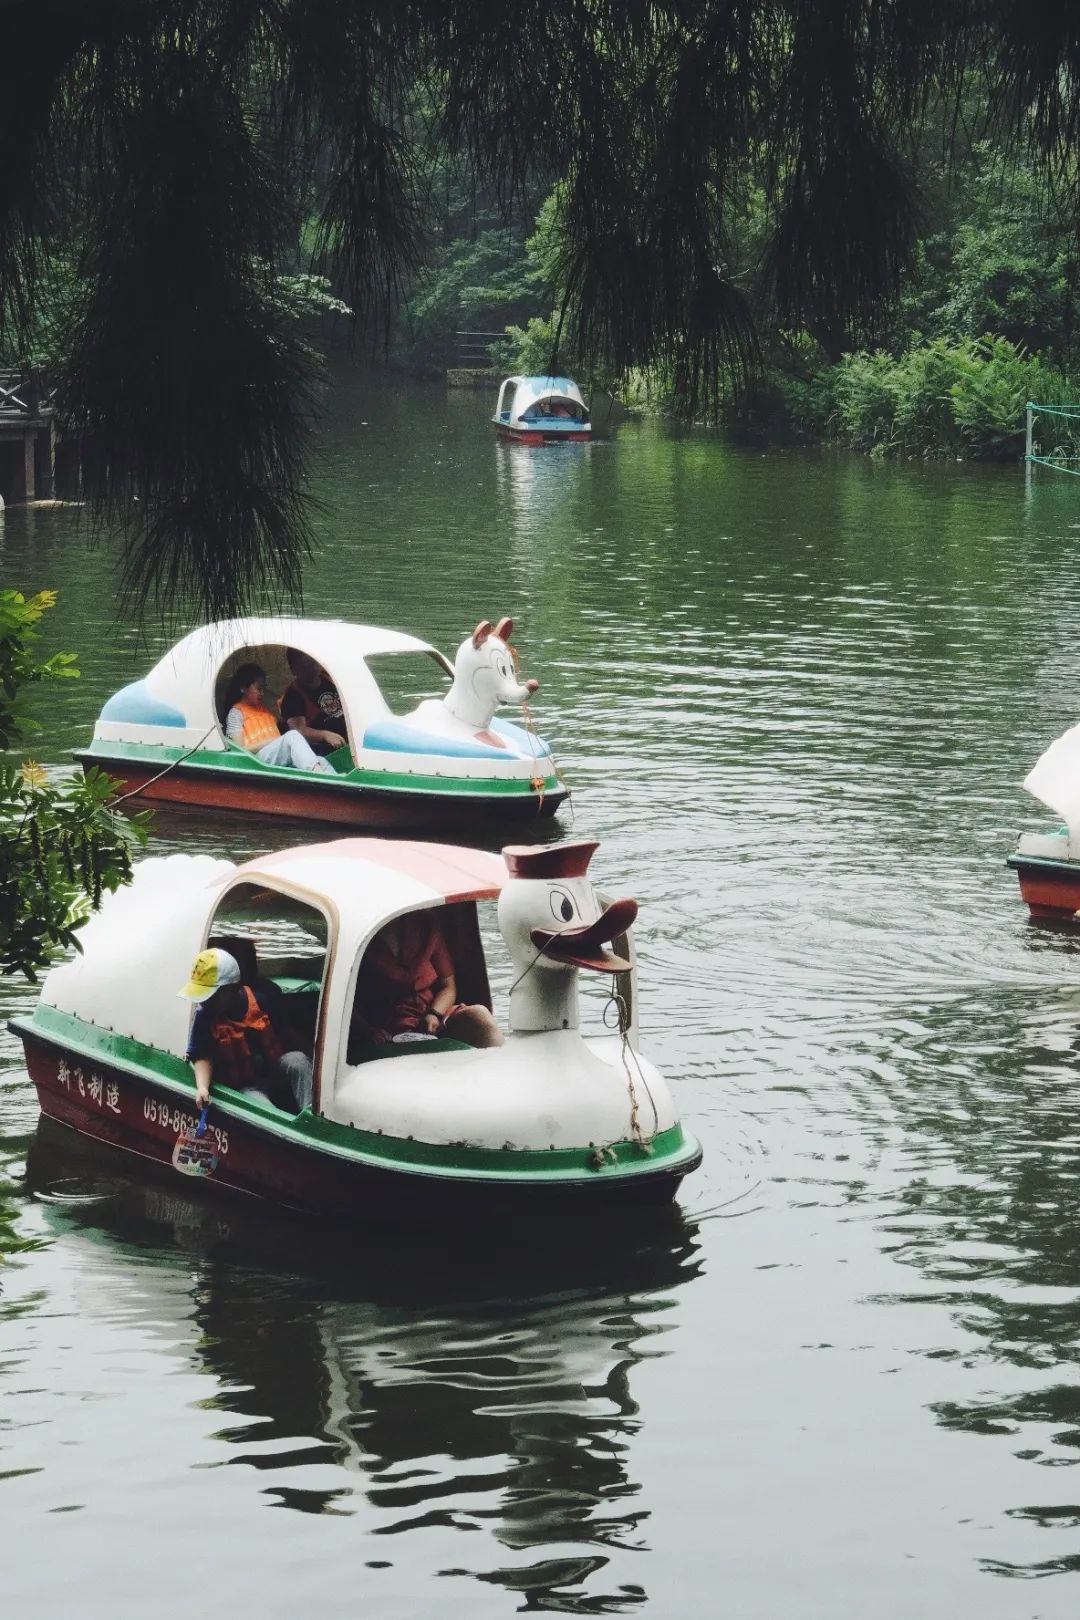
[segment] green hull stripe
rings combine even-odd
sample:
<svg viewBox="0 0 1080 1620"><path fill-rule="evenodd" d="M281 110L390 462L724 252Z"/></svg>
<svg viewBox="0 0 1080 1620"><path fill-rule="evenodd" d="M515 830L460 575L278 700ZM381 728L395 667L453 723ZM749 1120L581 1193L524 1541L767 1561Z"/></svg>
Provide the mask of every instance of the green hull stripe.
<svg viewBox="0 0 1080 1620"><path fill-rule="evenodd" d="M1013 854L1006 857L1006 866L1015 870L1034 868L1076 879L1080 877L1080 862L1066 857L1057 858L1022 854Z"/></svg>
<svg viewBox="0 0 1080 1620"><path fill-rule="evenodd" d="M452 1179L476 1179L496 1182L579 1183L584 1180L623 1180L692 1168L701 1154L697 1142L679 1123L653 1137L645 1149L632 1139L603 1145L602 1163L598 1163L595 1147L543 1150L478 1148L460 1144L442 1145L392 1137L344 1125L307 1112L295 1118L229 1087L217 1087L213 1104L227 1116L250 1120L278 1138L372 1167L409 1169ZM131 1073L179 1093L193 1105L194 1079L190 1065L183 1059L45 1004L38 1004L32 1019L14 1019L9 1026L21 1035L35 1035L75 1053Z"/></svg>
<svg viewBox="0 0 1080 1620"><path fill-rule="evenodd" d="M264 779L296 786L299 775L306 790L331 791L343 787L390 789L428 795L539 796L527 779L504 779L386 771L356 768L332 778L315 772L299 773L294 769L270 766L238 750L225 752L201 750L188 754L185 750L156 744L143 744L94 740L79 756L90 762L129 761L160 769L176 761L185 774L211 770L217 774L261 775ZM545 796L566 792L556 775L543 778Z"/></svg>

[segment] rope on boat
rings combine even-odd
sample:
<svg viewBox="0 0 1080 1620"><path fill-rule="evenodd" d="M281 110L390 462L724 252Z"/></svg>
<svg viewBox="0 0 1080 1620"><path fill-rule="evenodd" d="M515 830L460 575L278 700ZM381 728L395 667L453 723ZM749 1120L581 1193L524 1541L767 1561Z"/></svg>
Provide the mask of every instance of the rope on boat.
<svg viewBox="0 0 1080 1620"><path fill-rule="evenodd" d="M618 992L616 975L612 975L609 1000L605 1008L605 1025L608 1007L614 1007L617 1014L621 1048L620 1053L626 1078L631 1107L631 1131L640 1148L647 1153L652 1152L652 1140L659 1129L659 1114L652 1092L642 1068L639 1056L630 1044L629 1037L630 1018L625 998ZM654 1118L653 1128L646 1136L641 1127L639 1117L639 1104L633 1076L630 1065L632 1061L637 1070L637 1075L648 1096Z"/></svg>
<svg viewBox="0 0 1080 1620"><path fill-rule="evenodd" d="M169 763L166 767L138 787L118 796L109 803L107 808L113 810L128 799L143 793L151 786L168 774L178 765L184 762L200 749L211 733L218 729L215 722L188 751Z"/></svg>
<svg viewBox="0 0 1080 1620"><path fill-rule="evenodd" d="M539 746L540 740L527 698L521 705L523 728L534 744L533 751L534 762L540 758ZM571 827L574 821L574 809L572 791L563 771L556 759L553 751L549 747L548 752L554 767L556 778L567 790L571 811ZM530 781L530 785L539 797L537 815L542 814L544 799L544 780L537 767ZM520 656L516 646L508 644L518 682L522 685Z"/></svg>

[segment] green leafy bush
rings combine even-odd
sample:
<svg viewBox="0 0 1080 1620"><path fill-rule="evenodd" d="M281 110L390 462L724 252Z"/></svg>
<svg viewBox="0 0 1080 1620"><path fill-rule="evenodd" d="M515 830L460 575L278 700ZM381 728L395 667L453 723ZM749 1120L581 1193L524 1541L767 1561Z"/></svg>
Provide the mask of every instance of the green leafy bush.
<svg viewBox="0 0 1080 1620"><path fill-rule="evenodd" d="M832 371L835 406L831 419L832 435L842 443L878 454L951 454L969 459L995 459L1022 454L1026 402L1031 398L1047 403L1075 400L1077 387L1005 337L990 335L953 344L942 338L915 345L896 360L884 352L848 354Z"/></svg>
<svg viewBox="0 0 1080 1620"><path fill-rule="evenodd" d="M834 400L838 436L855 448L871 450L879 446L890 449L895 447L900 380L897 363L883 351L871 354L861 353L846 355L835 369Z"/></svg>
<svg viewBox="0 0 1080 1620"><path fill-rule="evenodd" d="M127 819L111 807L117 784L101 772L56 781L35 761L0 760L0 974L21 973L33 982L58 950L78 945L77 930L99 904L104 891L117 888L130 878L132 851L146 841L149 812ZM72 654L58 654L40 663L32 651L41 618L56 600L52 591L28 598L15 590L0 592L0 738L6 751L37 726L25 713L23 688L45 680L77 677Z"/></svg>
<svg viewBox="0 0 1080 1620"><path fill-rule="evenodd" d="M1040 370L1038 361L1026 356L1006 338L986 336L967 346L958 374L949 391L953 416L966 452L975 458L985 459L1018 454L1021 450L1026 401L1039 392Z"/></svg>

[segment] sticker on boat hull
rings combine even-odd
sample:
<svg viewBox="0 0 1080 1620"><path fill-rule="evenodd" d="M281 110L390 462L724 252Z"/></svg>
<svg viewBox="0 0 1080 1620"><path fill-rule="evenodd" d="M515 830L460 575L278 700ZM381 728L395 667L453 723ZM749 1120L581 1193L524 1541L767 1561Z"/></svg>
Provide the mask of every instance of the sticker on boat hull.
<svg viewBox="0 0 1080 1620"><path fill-rule="evenodd" d="M206 1177L215 1173L220 1161L216 1141L205 1132L205 1111L198 1124L188 1125L178 1136L172 1155L172 1165L181 1173L197 1177Z"/></svg>

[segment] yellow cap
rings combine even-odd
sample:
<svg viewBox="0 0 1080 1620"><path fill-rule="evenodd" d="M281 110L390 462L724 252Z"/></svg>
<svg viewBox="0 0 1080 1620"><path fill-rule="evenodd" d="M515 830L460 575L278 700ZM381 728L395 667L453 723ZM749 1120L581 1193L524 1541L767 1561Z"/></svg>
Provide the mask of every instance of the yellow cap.
<svg viewBox="0 0 1080 1620"><path fill-rule="evenodd" d="M223 986L241 982L239 968L234 956L222 949L212 948L200 952L193 963L190 980L180 991L180 995L199 1003L207 999Z"/></svg>

